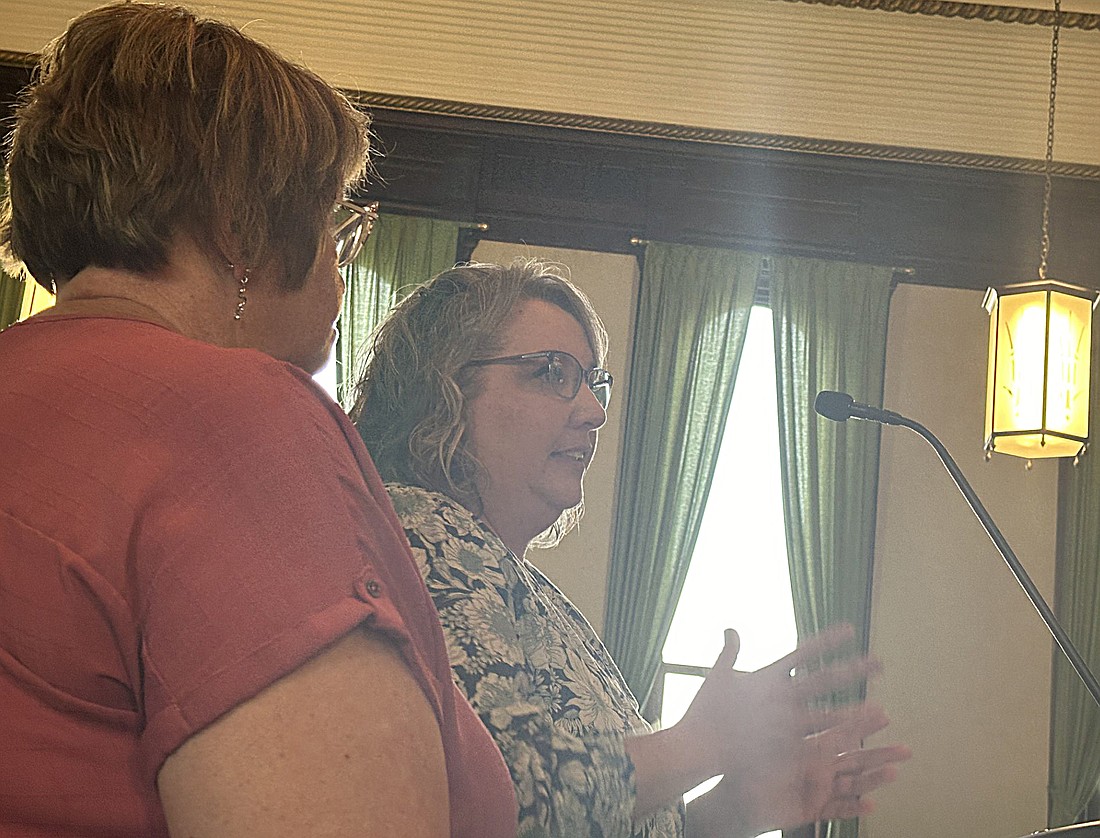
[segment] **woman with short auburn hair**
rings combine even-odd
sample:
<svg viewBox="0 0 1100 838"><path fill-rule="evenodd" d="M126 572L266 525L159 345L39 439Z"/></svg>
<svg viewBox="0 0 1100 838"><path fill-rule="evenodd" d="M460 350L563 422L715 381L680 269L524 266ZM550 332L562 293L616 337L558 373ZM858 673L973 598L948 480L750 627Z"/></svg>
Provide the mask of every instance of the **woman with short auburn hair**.
<svg viewBox="0 0 1100 838"><path fill-rule="evenodd" d="M310 377L330 356L344 285L337 266L349 263L370 229L371 213L346 199L367 168L367 119L322 80L224 23L199 18L184 8L133 2L106 6L81 15L44 51L37 76L20 99L7 167L10 192L0 205L0 256L58 295L56 306L0 333L0 708L0 835L89 836L514 836L515 798L499 750L450 678L442 631L378 475L351 423Z"/></svg>
<svg viewBox="0 0 1100 838"><path fill-rule="evenodd" d="M300 289L313 263L322 234L330 227L333 201L364 176L367 162L368 118L318 77L217 20L199 20L184 8L127 3L97 9L82 16L44 52L34 82L21 98L7 168L11 198L0 217L0 246L9 246L29 274L53 292L89 264L146 273L165 266L173 237L184 232L215 258L232 256L237 264L257 267L268 258L279 257L279 269L271 277L282 290Z"/></svg>

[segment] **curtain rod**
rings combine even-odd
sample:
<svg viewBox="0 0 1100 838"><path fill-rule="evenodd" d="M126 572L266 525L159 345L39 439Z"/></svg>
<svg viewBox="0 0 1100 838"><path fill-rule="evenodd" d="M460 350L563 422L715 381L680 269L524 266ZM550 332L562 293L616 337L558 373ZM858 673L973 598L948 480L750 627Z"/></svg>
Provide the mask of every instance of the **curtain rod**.
<svg viewBox="0 0 1100 838"><path fill-rule="evenodd" d="M902 281L897 278L899 274L910 280L917 275L915 268L904 266L893 266L889 269L895 274L895 282ZM652 241L636 236L632 236L629 241L630 245L643 247L649 245ZM765 262L762 266L763 271L770 271L769 256L765 254L764 258Z"/></svg>

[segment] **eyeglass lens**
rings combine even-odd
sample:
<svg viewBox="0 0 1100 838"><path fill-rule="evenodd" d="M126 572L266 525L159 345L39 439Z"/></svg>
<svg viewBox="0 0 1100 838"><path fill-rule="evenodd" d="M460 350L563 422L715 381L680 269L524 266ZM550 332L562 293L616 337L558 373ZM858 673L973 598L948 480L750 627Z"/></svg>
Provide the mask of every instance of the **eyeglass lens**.
<svg viewBox="0 0 1100 838"><path fill-rule="evenodd" d="M343 267L349 264L355 259L363 245L371 233L377 216L377 202L363 208L340 201L335 207L336 221L334 232L338 267Z"/></svg>
<svg viewBox="0 0 1100 838"><path fill-rule="evenodd" d="M337 263L341 267L345 266L353 260L358 252L363 228L362 217L338 205L336 212L337 223L334 233L336 248Z"/></svg>
<svg viewBox="0 0 1100 838"><path fill-rule="evenodd" d="M603 370L595 369L587 373L576 359L570 355L561 353L552 353L548 358L549 380L556 393L566 399L573 399L579 391L582 381L586 382L602 407L607 408L610 400L611 384L610 375Z"/></svg>

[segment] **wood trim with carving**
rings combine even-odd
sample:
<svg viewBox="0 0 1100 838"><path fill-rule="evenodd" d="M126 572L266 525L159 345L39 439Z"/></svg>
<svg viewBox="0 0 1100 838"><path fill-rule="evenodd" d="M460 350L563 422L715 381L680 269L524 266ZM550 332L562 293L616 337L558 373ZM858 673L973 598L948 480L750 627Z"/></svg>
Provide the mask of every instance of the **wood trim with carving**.
<svg viewBox="0 0 1100 838"><path fill-rule="evenodd" d="M814 5L823 5L945 17L954 17L1006 23L1052 26L1055 19L1054 11L1046 9L961 2L950 0L786 0L786 2L799 2ZM1100 29L1100 15L1080 12L1061 12L1061 27L1095 31Z"/></svg>
<svg viewBox="0 0 1100 838"><path fill-rule="evenodd" d="M39 56L33 53L28 53L6 50L0 50L0 64L5 64L23 67L33 67L37 62Z"/></svg>
<svg viewBox="0 0 1100 838"><path fill-rule="evenodd" d="M378 175L363 195L396 212L489 223L488 238L539 245L638 254L638 240L741 249L910 268L899 280L976 289L1029 277L1037 265L1042 176L1035 172L1001 171L694 142L375 108L372 115L379 148ZM1061 276L1092 277L1100 270L1100 242L1092 228L1100 212L1100 179L1057 177L1052 213L1054 272Z"/></svg>
<svg viewBox="0 0 1100 838"><path fill-rule="evenodd" d="M498 122L566 128L603 133L686 141L754 149L801 152L812 154L1022 173L1040 173L1044 171L1044 160L1019 158L950 151L768 134L601 117L371 92L352 93L356 102L366 109L381 108L394 111L459 117ZM1092 164L1054 162L1051 172L1056 176L1100 180L1100 166Z"/></svg>
<svg viewBox="0 0 1100 838"><path fill-rule="evenodd" d="M517 114L452 103L415 100L365 95L356 98L372 110L377 173L360 197L381 201L386 211L489 224L488 238L527 245L638 254L632 238L911 268L906 281L976 290L1030 278L1037 265L1043 180L1036 161L954 160L912 149L878 149L878 159L860 155L861 149L785 138L742 135L740 145L712 136L690 141L658 125L650 135L610 121L591 127L564 114L543 122L522 122ZM1100 273L1100 240L1095 233L1095 219L1100 218L1100 178L1092 171L1064 171L1057 176L1051 208L1051 274L1089 285ZM9 121L13 95L30 79L30 67L0 64L0 120Z"/></svg>

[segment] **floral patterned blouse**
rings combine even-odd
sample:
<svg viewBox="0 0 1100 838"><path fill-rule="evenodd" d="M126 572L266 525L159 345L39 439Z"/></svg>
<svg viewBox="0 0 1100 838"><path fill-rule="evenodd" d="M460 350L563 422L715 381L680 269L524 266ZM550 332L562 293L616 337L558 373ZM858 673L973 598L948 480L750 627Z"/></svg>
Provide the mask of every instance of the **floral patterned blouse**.
<svg viewBox="0 0 1100 838"><path fill-rule="evenodd" d="M519 835L525 838L552 836L563 838L680 838L684 833L684 804L660 811L632 832L631 817L635 799L634 767L624 748L625 736L650 731L623 679L594 630L566 597L528 561L517 558L484 523L449 497L416 487L388 484L390 494L443 625L454 678L499 745L514 780L519 807Z"/></svg>

